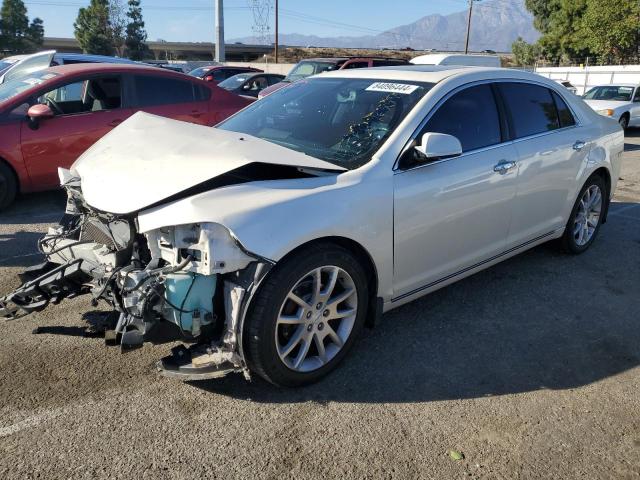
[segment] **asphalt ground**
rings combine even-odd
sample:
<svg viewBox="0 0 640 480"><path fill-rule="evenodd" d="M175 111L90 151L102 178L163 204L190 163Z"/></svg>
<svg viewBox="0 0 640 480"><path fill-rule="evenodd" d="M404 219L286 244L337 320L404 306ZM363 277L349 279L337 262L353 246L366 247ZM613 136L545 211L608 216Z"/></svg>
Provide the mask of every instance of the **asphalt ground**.
<svg viewBox="0 0 640 480"><path fill-rule="evenodd" d="M238 375L215 381L185 383L156 376L153 365L172 345L147 345L126 355L90 334L104 317L83 298L71 300L16 322L0 322L0 479L114 478L171 479L194 478L555 478L640 479L640 130L628 135L622 176L609 217L592 249L580 256L565 256L550 245L543 245L385 315L379 328L365 333L341 367L320 383L303 389L278 389L257 379L250 383ZM59 217L65 198L56 192L25 196L0 216L0 295L19 285L15 273L41 260L35 249L36 239ZM459 451L465 458L454 460L449 451Z"/></svg>

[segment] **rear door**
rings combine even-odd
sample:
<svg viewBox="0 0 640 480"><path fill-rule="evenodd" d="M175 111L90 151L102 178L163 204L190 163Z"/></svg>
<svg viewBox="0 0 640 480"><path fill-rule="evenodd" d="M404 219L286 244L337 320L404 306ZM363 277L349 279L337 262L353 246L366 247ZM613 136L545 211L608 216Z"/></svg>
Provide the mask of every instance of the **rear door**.
<svg viewBox="0 0 640 480"><path fill-rule="evenodd" d="M25 164L35 189L48 189L58 185L57 167L68 168L81 154L106 133L130 116L131 110L123 107L122 96L122 80L120 75L96 75L88 78L70 81L50 90L38 92L32 102L47 104L54 113L54 117L41 120L35 128L28 120L21 121L21 148Z"/></svg>
<svg viewBox="0 0 640 480"><path fill-rule="evenodd" d="M573 203L575 181L588 156L591 146L588 141L593 135L585 131L579 124L567 104L557 92L542 85L524 82L501 82L498 86L511 120L515 148L518 155L518 186L508 244L513 247L552 233L556 229L563 227L566 219L566 206Z"/></svg>
<svg viewBox="0 0 640 480"><path fill-rule="evenodd" d="M200 124L210 124L209 115L209 105L210 89L191 80L150 74L137 74L130 77L133 101L132 105L134 109L174 119Z"/></svg>
<svg viewBox="0 0 640 480"><path fill-rule="evenodd" d="M640 87L636 87L633 99L633 104L630 110L630 119L629 126L640 126Z"/></svg>

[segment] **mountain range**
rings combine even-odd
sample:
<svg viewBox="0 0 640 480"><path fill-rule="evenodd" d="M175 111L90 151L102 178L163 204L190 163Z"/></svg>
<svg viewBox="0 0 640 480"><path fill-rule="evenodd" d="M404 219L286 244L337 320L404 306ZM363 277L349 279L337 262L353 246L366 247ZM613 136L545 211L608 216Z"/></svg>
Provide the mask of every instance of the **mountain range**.
<svg viewBox="0 0 640 480"><path fill-rule="evenodd" d="M419 50L431 49L456 51L464 49L464 45L468 14L466 10L446 15L434 14L423 17L412 23L393 28L375 35L326 37L293 33L280 35L279 41L283 45L354 48L402 48L409 47ZM540 35L533 25L533 17L524 5L524 0L488 0L474 4L470 40L470 51L480 51L488 49L498 51L511 51L511 45L519 36L529 42L535 41ZM244 37L227 40L231 42L239 42L252 44L269 43L273 42L273 37L267 40L254 37Z"/></svg>

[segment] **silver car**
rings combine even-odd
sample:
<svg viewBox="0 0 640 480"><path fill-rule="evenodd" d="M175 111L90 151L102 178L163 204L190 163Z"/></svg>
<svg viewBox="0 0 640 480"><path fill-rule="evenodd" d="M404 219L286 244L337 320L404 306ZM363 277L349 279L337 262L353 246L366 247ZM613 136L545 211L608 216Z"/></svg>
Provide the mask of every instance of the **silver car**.
<svg viewBox="0 0 640 480"><path fill-rule="evenodd" d="M303 80L256 102L212 129L139 112L95 144L67 171L60 171L61 183L68 192L67 212L61 222L39 242L48 262L25 272L34 278L1 300L4 315L18 317L81 293L106 302L121 315L106 337L126 350L142 345L163 325L172 327L170 335L191 345L177 347L157 365L162 374L188 380L218 377L233 372L258 375L277 385L296 386L314 382L340 364L364 326L372 326L388 311L542 243L555 239L568 253L580 254L591 246L605 220L619 174L624 140L620 125L602 117L557 83L527 72L489 68L414 66L336 71Z"/></svg>

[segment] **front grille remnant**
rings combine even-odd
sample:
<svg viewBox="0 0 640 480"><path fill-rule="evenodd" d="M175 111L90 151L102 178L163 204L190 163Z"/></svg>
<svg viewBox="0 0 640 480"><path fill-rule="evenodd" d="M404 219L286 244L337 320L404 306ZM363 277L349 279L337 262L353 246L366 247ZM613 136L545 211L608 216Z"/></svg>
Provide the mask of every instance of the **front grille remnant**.
<svg viewBox="0 0 640 480"><path fill-rule="evenodd" d="M128 222L121 220L112 221L108 223L104 223L97 218L87 218L81 229L80 241L89 241L104 245L112 251L119 251L128 247L131 237L131 229Z"/></svg>

